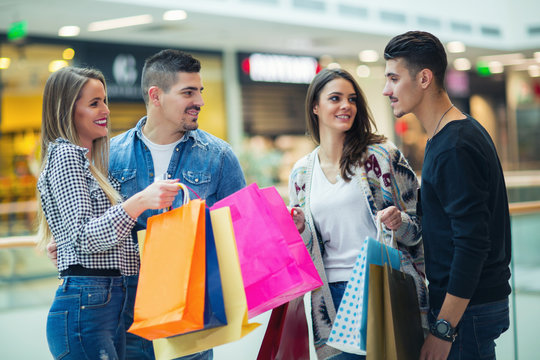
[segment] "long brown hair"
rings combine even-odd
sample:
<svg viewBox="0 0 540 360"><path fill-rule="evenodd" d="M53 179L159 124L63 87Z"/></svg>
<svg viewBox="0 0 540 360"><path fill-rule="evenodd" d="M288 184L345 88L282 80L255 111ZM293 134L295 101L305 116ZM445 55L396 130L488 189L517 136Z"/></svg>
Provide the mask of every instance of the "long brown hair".
<svg viewBox="0 0 540 360"><path fill-rule="evenodd" d="M320 146L319 118L314 112L314 106L320 101L320 93L326 84L335 79L342 78L350 82L354 89L356 94L356 104L357 110L355 119L350 129L345 133L345 137L342 154L340 161L340 175L344 180L349 181L354 174L352 167L359 164L363 164L363 156L368 145L382 142L386 140L385 136L376 134L372 131L376 129L376 125L366 101L364 94L355 80L350 73L342 69L329 69L327 68L318 73L312 81L308 89L305 102L306 120L308 131L314 142Z"/></svg>
<svg viewBox="0 0 540 360"><path fill-rule="evenodd" d="M103 84L106 93L106 84L103 74L95 69L70 67L66 67L58 70L49 76L44 89L42 115L41 140L41 171L45 166L49 144L59 138L63 138L74 144L82 146L74 122L74 115L76 103L81 95L81 91L90 78L98 80ZM108 181L109 135L93 140L91 152L91 160L89 169L109 199L112 205L118 203L121 197ZM38 246L42 248L49 242L52 236L50 229L46 221L38 193ZM107 121L107 128L110 129L110 121Z"/></svg>

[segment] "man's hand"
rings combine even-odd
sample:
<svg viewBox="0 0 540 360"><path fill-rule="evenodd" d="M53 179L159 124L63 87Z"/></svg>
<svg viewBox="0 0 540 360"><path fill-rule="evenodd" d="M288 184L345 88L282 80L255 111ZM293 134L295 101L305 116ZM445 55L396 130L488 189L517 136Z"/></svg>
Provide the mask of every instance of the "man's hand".
<svg viewBox="0 0 540 360"><path fill-rule="evenodd" d="M420 360L446 360L450 352L452 346L451 342L440 339L431 334L429 334L426 339L421 350Z"/></svg>
<svg viewBox="0 0 540 360"><path fill-rule="evenodd" d="M53 237L49 243L48 243L46 247L46 251L47 255L51 261L52 261L56 268L57 266L57 245Z"/></svg>

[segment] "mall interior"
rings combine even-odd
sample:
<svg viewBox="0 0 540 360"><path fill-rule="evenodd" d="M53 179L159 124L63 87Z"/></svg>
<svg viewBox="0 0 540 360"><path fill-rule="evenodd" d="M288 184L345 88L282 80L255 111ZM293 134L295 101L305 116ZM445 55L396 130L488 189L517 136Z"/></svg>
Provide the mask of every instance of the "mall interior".
<svg viewBox="0 0 540 360"><path fill-rule="evenodd" d="M46 80L53 71L68 65L97 67L107 78L112 136L132 128L146 111L140 92L140 76L144 60L161 49L172 48L188 51L201 61L205 104L199 118L199 127L229 142L240 160L247 182L276 187L286 201L289 172L296 161L315 147L306 134L304 100L308 85L318 69L338 66L352 73L364 91L379 131L398 146L420 176L427 136L418 120L410 114L396 120L382 91L385 82L383 48L393 36L409 30L426 30L438 36L446 47L449 63L445 85L454 104L480 121L494 140L505 174L510 206L513 243L511 313L511 327L497 342L498 359L537 359L535 331L540 320L540 191L540 15L540 2L533 0L511 0L434 2L425 0L398 1L334 0L48 0L0 0L0 355L2 359L49 359L45 333L46 315L58 282L56 269L45 255L35 250L36 181L39 171L42 92ZM263 326L242 340L215 348L214 359L255 359L265 330ZM264 314L253 320L266 324L269 314Z"/></svg>

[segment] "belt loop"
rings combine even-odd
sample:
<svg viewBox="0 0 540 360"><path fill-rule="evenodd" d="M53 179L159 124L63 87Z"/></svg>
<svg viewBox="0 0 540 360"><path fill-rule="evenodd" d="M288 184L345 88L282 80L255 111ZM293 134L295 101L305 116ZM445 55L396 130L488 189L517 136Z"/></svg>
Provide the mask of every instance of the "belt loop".
<svg viewBox="0 0 540 360"><path fill-rule="evenodd" d="M69 277L63 277L62 280L62 286L63 292L66 292L67 290L68 280L69 282Z"/></svg>

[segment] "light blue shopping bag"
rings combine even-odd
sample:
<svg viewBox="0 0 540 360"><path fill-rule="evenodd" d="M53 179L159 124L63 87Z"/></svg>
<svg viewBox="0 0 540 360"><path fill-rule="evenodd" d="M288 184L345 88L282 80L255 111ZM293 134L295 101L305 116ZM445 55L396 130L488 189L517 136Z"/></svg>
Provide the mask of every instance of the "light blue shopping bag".
<svg viewBox="0 0 540 360"><path fill-rule="evenodd" d="M369 264L383 265L383 263L389 263L392 268L399 270L401 255L399 250L385 244L370 237L366 237L364 241L349 280L335 319L327 344L341 351L362 355L366 355L367 328Z"/></svg>

